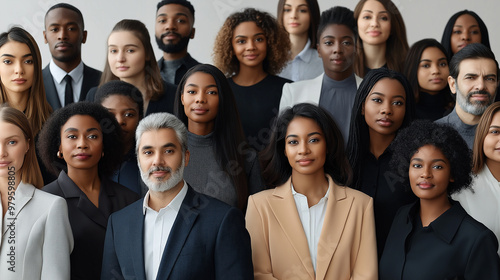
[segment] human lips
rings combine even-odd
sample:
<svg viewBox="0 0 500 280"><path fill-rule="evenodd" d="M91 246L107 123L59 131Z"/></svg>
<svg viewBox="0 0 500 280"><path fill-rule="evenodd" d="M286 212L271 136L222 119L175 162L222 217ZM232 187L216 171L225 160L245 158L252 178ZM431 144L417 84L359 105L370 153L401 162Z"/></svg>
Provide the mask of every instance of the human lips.
<svg viewBox="0 0 500 280"><path fill-rule="evenodd" d="M16 78L11 81L17 84L22 84L26 83L27 80L23 78Z"/></svg>
<svg viewBox="0 0 500 280"><path fill-rule="evenodd" d="M195 107L197 108L193 108L192 111L196 114L204 114L208 112L209 110L205 108L201 107Z"/></svg>
<svg viewBox="0 0 500 280"><path fill-rule="evenodd" d="M162 41L165 37L168 40L173 40L181 37L180 34L179 34L172 32L167 32L162 34L161 35L161 36Z"/></svg>
<svg viewBox="0 0 500 280"><path fill-rule="evenodd" d="M421 189L430 189L434 187L434 184L431 183L426 181L422 181L422 182L417 183L417 187Z"/></svg>
<svg viewBox="0 0 500 280"><path fill-rule="evenodd" d="M244 55L244 59L245 58L249 60L254 60L259 56L256 54L246 54L248 55Z"/></svg>
<svg viewBox="0 0 500 280"><path fill-rule="evenodd" d="M6 167L10 165L9 164L12 162L10 161L0 161L0 168L2 167Z"/></svg>
<svg viewBox="0 0 500 280"><path fill-rule="evenodd" d="M441 78L433 78L429 80L431 83L439 84L443 82L445 80Z"/></svg>
<svg viewBox="0 0 500 280"><path fill-rule="evenodd" d="M377 119L376 123L380 125L380 126L387 127L391 126L393 123L393 122L391 119L387 118L380 118L382 119Z"/></svg>
<svg viewBox="0 0 500 280"><path fill-rule="evenodd" d="M345 60L341 57L333 57L335 58L331 58L330 61L331 62L335 64L340 64L344 63Z"/></svg>
<svg viewBox="0 0 500 280"><path fill-rule="evenodd" d="M148 170L149 175L155 178L160 178L164 177L172 171L171 168L167 167L153 167Z"/></svg>
<svg viewBox="0 0 500 280"><path fill-rule="evenodd" d="M73 156L74 157L80 160L85 160L89 159L92 155L85 153L78 153Z"/></svg>
<svg viewBox="0 0 500 280"><path fill-rule="evenodd" d="M296 22L289 23L289 26L292 27L296 27L300 26L300 23Z"/></svg>
<svg viewBox="0 0 500 280"><path fill-rule="evenodd" d="M119 71L127 71L130 67L122 65L118 66L115 68Z"/></svg>
<svg viewBox="0 0 500 280"><path fill-rule="evenodd" d="M470 95L470 99L473 99L479 101L489 101L490 99L490 95L486 93L473 93L471 94Z"/></svg>
<svg viewBox="0 0 500 280"><path fill-rule="evenodd" d="M382 33L379 31L368 31L367 34L373 37L376 37L380 35Z"/></svg>
<svg viewBox="0 0 500 280"><path fill-rule="evenodd" d="M313 159L307 158L303 158L301 159L300 159L297 161L300 166L307 166L313 163L314 161Z"/></svg>
<svg viewBox="0 0 500 280"><path fill-rule="evenodd" d="M72 47L72 44L65 42L60 42L55 45L55 49L60 51L64 51Z"/></svg>

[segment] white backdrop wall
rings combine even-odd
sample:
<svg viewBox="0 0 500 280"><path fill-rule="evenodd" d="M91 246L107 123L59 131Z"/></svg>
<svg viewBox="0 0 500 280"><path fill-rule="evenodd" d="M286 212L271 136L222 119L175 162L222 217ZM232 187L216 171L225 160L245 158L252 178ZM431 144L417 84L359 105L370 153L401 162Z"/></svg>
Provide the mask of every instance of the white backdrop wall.
<svg viewBox="0 0 500 280"><path fill-rule="evenodd" d="M491 46L498 59L500 59L500 34L496 31L496 27L500 26L500 18L498 14L500 7L500 0L393 0L400 11L405 22L410 45L423 38L434 38L440 41L446 23L451 15L460 10L467 9L475 11L483 20L488 27ZM82 53L84 62L89 65L98 69L103 69L105 61L107 37L115 23L124 18L137 19L145 23L150 33L157 58L162 55L154 40L154 25L157 0L67 0L66 2L75 5L83 12L85 23L85 28L88 32L87 42L83 47ZM190 42L189 51L194 58L201 62L212 63L212 47L217 33L225 19L229 14L247 7L254 7L276 15L277 4L278 0L190 0L195 8L195 25L196 31L195 38ZM44 67L50 60L50 53L43 40L44 16L49 7L61 1L51 0L2 0L0 22L0 32L5 32L11 25L19 25L25 28L34 36L38 43L42 54ZM353 10L358 0L319 0L321 11L336 5L344 6Z"/></svg>

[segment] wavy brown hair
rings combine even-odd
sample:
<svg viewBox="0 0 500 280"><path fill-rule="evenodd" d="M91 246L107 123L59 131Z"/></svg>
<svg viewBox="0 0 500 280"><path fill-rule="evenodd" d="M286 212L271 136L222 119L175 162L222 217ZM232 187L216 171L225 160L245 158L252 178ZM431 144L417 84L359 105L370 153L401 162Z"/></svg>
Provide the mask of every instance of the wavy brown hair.
<svg viewBox="0 0 500 280"><path fill-rule="evenodd" d="M150 38L149 33L145 25L141 21L129 19L124 19L117 23L113 28L111 33L119 31L130 31L134 36L140 40L144 48L146 56L146 61L144 70L147 90L147 96L143 96L146 98L151 98L151 100L157 100L164 94L163 81L161 77L160 70L156 61ZM104 71L103 71L100 82L99 87L112 80L119 80L119 78L112 73L108 60L108 52L107 52Z"/></svg>
<svg viewBox="0 0 500 280"><path fill-rule="evenodd" d="M500 112L500 102L495 102L487 108L481 117L476 129L473 147L472 165L472 172L475 174L479 174L484 167L487 158L484 152L484 141L489 131L490 126L493 118L496 113Z"/></svg>
<svg viewBox="0 0 500 280"><path fill-rule="evenodd" d="M386 58L387 68L399 72L403 72L403 68L406 56L409 49L404 21L396 5L390 0L376 0L379 2L385 7L389 15L391 23L391 31L386 43L386 52L385 56ZM354 65L355 73L362 78L366 75L365 60L365 56L363 48L363 43L359 35L356 44L356 59ZM354 17L357 22L364 5L369 0L360 0L356 6L354 12Z"/></svg>
<svg viewBox="0 0 500 280"><path fill-rule="evenodd" d="M244 22L255 22L257 26L263 30L267 41L267 55L263 62L264 71L269 74L274 75L280 72L289 60L289 54L291 46L288 34L277 22L275 18L268 13L251 8L247 8L242 11L231 14L226 20L218 33L214 44L213 57L214 64L223 72L226 77L231 77L235 75L239 72L239 62L234 54L232 45L234 29L240 24Z"/></svg>
<svg viewBox="0 0 500 280"><path fill-rule="evenodd" d="M34 135L37 135L41 128L52 112L52 108L47 101L44 86L42 72L41 55L37 43L29 33L20 27L13 27L8 31L0 34L0 48L8 42L18 42L27 45L33 58L34 66L33 82L30 89L26 108L24 112L31 126ZM9 102L8 97L2 82L0 80L0 103L5 103Z"/></svg>

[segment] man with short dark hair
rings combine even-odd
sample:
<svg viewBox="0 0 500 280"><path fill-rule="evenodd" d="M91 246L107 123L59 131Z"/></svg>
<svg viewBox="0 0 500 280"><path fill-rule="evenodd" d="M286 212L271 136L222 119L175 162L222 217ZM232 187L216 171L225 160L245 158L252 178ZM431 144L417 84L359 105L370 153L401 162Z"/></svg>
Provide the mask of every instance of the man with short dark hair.
<svg viewBox="0 0 500 280"><path fill-rule="evenodd" d="M166 113L155 113L147 116L139 124L136 131L136 149L139 167L142 179L149 189L144 198L110 216L107 228L101 279L245 279L253 279L253 270L250 240L241 211L218 200L194 191L183 179L184 167L188 165L190 154L187 148L187 130L184 124L173 115Z"/></svg>
<svg viewBox="0 0 500 280"><path fill-rule="evenodd" d="M194 38L195 33L194 22L194 8L190 2L185 0L164 0L158 3L157 8L155 28L155 35L158 46L163 52L163 56L158 62L162 77L167 82L177 85L186 72L192 67L200 63L193 59L187 51L189 40Z"/></svg>
<svg viewBox="0 0 500 280"><path fill-rule="evenodd" d="M450 61L450 74L448 81L452 94L456 94L456 104L454 110L448 115L436 121L438 123L443 123L451 125L457 130L467 143L470 149L472 149L477 125L482 115L488 106L492 104L495 99L496 91L498 84L499 66L492 51L485 46L479 43L468 45L455 54Z"/></svg>
<svg viewBox="0 0 500 280"><path fill-rule="evenodd" d="M81 57L81 45L86 42L87 32L84 28L84 22L82 14L78 8L66 3L60 3L50 7L45 16L45 29L43 32L45 43L48 44L52 57L51 61L43 70L43 77L47 100L53 109L55 110L71 103L84 100L89 89L98 85L101 76L101 72L83 64Z"/></svg>

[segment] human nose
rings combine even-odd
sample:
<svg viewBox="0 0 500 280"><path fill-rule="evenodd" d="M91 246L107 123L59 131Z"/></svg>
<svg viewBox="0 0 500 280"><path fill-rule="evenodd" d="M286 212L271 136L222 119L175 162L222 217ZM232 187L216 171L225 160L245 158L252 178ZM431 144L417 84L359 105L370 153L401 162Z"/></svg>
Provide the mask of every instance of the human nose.
<svg viewBox="0 0 500 280"><path fill-rule="evenodd" d="M391 102L385 102L382 104L381 113L387 115L392 115L392 107L390 103Z"/></svg>
<svg viewBox="0 0 500 280"><path fill-rule="evenodd" d="M8 155L7 150L5 145L0 145L0 158L3 158L7 156Z"/></svg>
<svg viewBox="0 0 500 280"><path fill-rule="evenodd" d="M335 42L332 47L332 51L334 54L339 53L343 53L343 52L342 48L341 43L337 42Z"/></svg>
<svg viewBox="0 0 500 280"><path fill-rule="evenodd" d="M440 69L439 69L438 65L432 65L431 68L431 73L434 74L438 74L440 73Z"/></svg>
<svg viewBox="0 0 500 280"><path fill-rule="evenodd" d="M24 74L24 66L22 62L16 62L15 64L15 68L14 70L16 74Z"/></svg>
<svg viewBox="0 0 500 280"><path fill-rule="evenodd" d="M172 19L168 19L167 21L166 19L165 29L168 30L177 30L177 26L176 21Z"/></svg>
<svg viewBox="0 0 500 280"><path fill-rule="evenodd" d="M249 50L254 50L255 48L255 42L253 40L249 40L247 44L246 45L246 49Z"/></svg>
<svg viewBox="0 0 500 280"><path fill-rule="evenodd" d="M126 61L125 55L124 52L120 51L119 51L117 55L117 60L118 62L122 62Z"/></svg>
<svg viewBox="0 0 500 280"><path fill-rule="evenodd" d="M64 28L60 28L60 29L57 35L58 35L58 40L61 41L66 41L68 39L68 35L67 35L68 33L66 29Z"/></svg>
<svg viewBox="0 0 500 280"><path fill-rule="evenodd" d="M163 166L164 162L163 158L163 154L161 153L156 153L154 156L152 164L154 166Z"/></svg>
<svg viewBox="0 0 500 280"><path fill-rule="evenodd" d="M85 137L80 137L79 139L78 137L77 144L77 148L80 149L86 149L88 147L87 142L87 138Z"/></svg>
<svg viewBox="0 0 500 280"><path fill-rule="evenodd" d="M420 176L422 178L431 178L432 176L431 167L429 166L425 166L422 168L422 172Z"/></svg>
<svg viewBox="0 0 500 280"><path fill-rule="evenodd" d="M301 141L298 146L299 150L298 151L299 155L304 155L309 153L310 151L307 141Z"/></svg>
<svg viewBox="0 0 500 280"><path fill-rule="evenodd" d="M379 26L379 22L377 17L372 17L372 19L370 21L370 26L373 27L377 27Z"/></svg>
<svg viewBox="0 0 500 280"><path fill-rule="evenodd" d="M202 93L198 93L197 95L196 93L195 99L196 103L206 103L206 96Z"/></svg>
<svg viewBox="0 0 500 280"><path fill-rule="evenodd" d="M290 18L292 19L296 19L298 17L298 13L297 9L293 9L290 13Z"/></svg>
<svg viewBox="0 0 500 280"><path fill-rule="evenodd" d="M469 41L471 40L470 36L470 32L466 30L467 31L462 32L462 40L465 41Z"/></svg>
<svg viewBox="0 0 500 280"><path fill-rule="evenodd" d="M115 117L120 126L125 126L125 120L124 116L123 116L120 114L116 114Z"/></svg>
<svg viewBox="0 0 500 280"><path fill-rule="evenodd" d="M476 90L484 90L486 86L485 84L485 80L481 78L480 79L476 79L477 81L476 86Z"/></svg>

